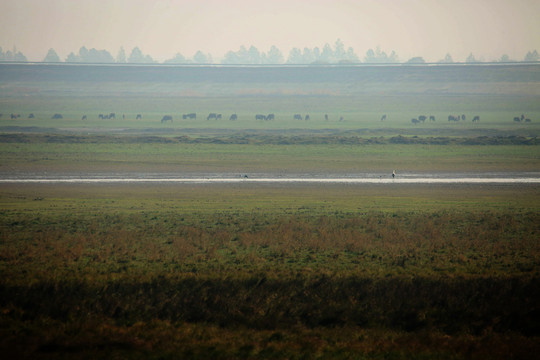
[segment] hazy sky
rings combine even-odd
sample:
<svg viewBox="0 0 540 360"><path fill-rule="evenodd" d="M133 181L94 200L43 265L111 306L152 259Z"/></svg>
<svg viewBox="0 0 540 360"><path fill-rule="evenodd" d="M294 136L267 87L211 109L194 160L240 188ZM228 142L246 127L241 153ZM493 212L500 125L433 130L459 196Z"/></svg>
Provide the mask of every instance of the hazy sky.
<svg viewBox="0 0 540 360"><path fill-rule="evenodd" d="M215 61L219 61L228 50L236 51L242 45L253 45L266 53L272 45L278 46L286 59L292 47L323 47L327 42L333 46L338 37L348 47L352 47L361 60L369 48L379 47L388 53L395 50L402 62L414 56L423 56L426 61L439 61L449 52L455 61L463 61L472 52L477 59L494 60L507 53L513 59L522 60L527 51L540 49L540 0L534 0L245 0L0 0L0 46L9 51L15 46L31 61L42 61L49 48L54 48L63 61L71 51L77 53L80 47L107 49L115 58L121 46L128 54L136 46L159 62L173 57L178 52L189 58L198 50L212 54Z"/></svg>

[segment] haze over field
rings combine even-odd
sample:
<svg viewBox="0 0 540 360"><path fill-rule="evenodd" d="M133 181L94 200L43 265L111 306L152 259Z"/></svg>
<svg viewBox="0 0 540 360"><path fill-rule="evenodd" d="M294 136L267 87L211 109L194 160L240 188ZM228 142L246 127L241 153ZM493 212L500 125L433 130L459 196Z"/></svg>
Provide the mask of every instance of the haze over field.
<svg viewBox="0 0 540 360"><path fill-rule="evenodd" d="M248 48L252 45L266 53L273 45L280 49L286 59L291 49L318 48L322 50L325 44L333 45L338 38L362 59L368 50L379 48L389 54L394 50L402 62L419 55L429 62L437 62L450 53L454 61L464 61L471 53L479 60L492 61L507 55L511 59L522 60L527 52L540 48L540 23L536 17L540 12L540 2L533 0L459 0L448 2L429 0L381 0L336 0L279 0L273 1L223 0L164 0L160 1L140 0L5 0L0 3L0 46L7 50L15 46L31 61L42 61L50 48L54 48L62 60L82 47L108 50L115 57L122 47L128 54L136 46L159 62L173 58L178 52L190 58L199 51L210 55L218 63L228 51L237 51L242 45Z"/></svg>

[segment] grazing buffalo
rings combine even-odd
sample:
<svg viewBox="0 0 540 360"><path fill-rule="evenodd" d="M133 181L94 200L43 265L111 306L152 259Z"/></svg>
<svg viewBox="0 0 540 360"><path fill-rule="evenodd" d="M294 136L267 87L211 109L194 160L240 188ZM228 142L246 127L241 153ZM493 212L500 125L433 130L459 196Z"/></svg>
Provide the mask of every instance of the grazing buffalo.
<svg viewBox="0 0 540 360"><path fill-rule="evenodd" d="M412 118L414 119L411 119L411 122L414 124L416 124L420 122L421 121L416 118Z"/></svg>
<svg viewBox="0 0 540 360"><path fill-rule="evenodd" d="M53 119L63 119L63 116L61 114L57 113L53 115L52 118Z"/></svg>
<svg viewBox="0 0 540 360"><path fill-rule="evenodd" d="M186 114L182 115L182 117L184 120L187 119L196 119L196 113L188 113L190 114Z"/></svg>
<svg viewBox="0 0 540 360"><path fill-rule="evenodd" d="M13 114L13 112L10 116L11 119L15 119L20 118L20 115L18 114Z"/></svg>
<svg viewBox="0 0 540 360"><path fill-rule="evenodd" d="M531 123L531 119L530 118L526 118L525 121L527 123Z"/></svg>
<svg viewBox="0 0 540 360"><path fill-rule="evenodd" d="M344 117L342 116L340 116L339 121L344 121Z"/></svg>
<svg viewBox="0 0 540 360"><path fill-rule="evenodd" d="M269 113L266 117L266 120L274 120L275 118L275 116L272 112L270 115Z"/></svg>
<svg viewBox="0 0 540 360"><path fill-rule="evenodd" d="M109 119L116 119L116 114L114 113L110 113L109 115Z"/></svg>
<svg viewBox="0 0 540 360"><path fill-rule="evenodd" d="M136 120L141 120L142 119L142 115L141 114L137 114L136 116Z"/></svg>
<svg viewBox="0 0 540 360"><path fill-rule="evenodd" d="M295 114L293 117L294 120L302 120L302 116L299 114Z"/></svg>
<svg viewBox="0 0 540 360"><path fill-rule="evenodd" d="M420 115L418 118L418 120L424 123L427 118L425 115Z"/></svg>
<svg viewBox="0 0 540 360"><path fill-rule="evenodd" d="M473 117L472 122L476 122L480 121L480 117L477 115Z"/></svg>
<svg viewBox="0 0 540 360"><path fill-rule="evenodd" d="M221 120L222 118L222 114L217 114L216 116L216 120Z"/></svg>
<svg viewBox="0 0 540 360"><path fill-rule="evenodd" d="M216 120L217 118L217 114L215 113L211 113L207 116L207 120Z"/></svg>
<svg viewBox="0 0 540 360"><path fill-rule="evenodd" d="M448 121L452 121L456 122L459 121L459 116L449 115L448 117Z"/></svg>
<svg viewBox="0 0 540 360"><path fill-rule="evenodd" d="M33 113L32 113L30 113L28 117L30 119L36 118L35 117Z"/></svg>
<svg viewBox="0 0 540 360"><path fill-rule="evenodd" d="M385 121L387 119L387 115L385 114L383 115L382 116L380 120L381 121Z"/></svg>
<svg viewBox="0 0 540 360"><path fill-rule="evenodd" d="M307 113L304 120L307 120L305 121L310 120L310 115L308 114Z"/></svg>
<svg viewBox="0 0 540 360"><path fill-rule="evenodd" d="M328 121L329 119L328 114L325 114L325 120Z"/></svg>
<svg viewBox="0 0 540 360"><path fill-rule="evenodd" d="M261 114L256 114L255 117L256 120L266 120L266 116Z"/></svg>
<svg viewBox="0 0 540 360"><path fill-rule="evenodd" d="M83 115L81 119L83 121L87 120L87 116L85 115Z"/></svg>
<svg viewBox="0 0 540 360"><path fill-rule="evenodd" d="M162 123L169 121L172 123L173 119L172 116L168 115L166 115L162 117L161 122Z"/></svg>
<svg viewBox="0 0 540 360"><path fill-rule="evenodd" d="M435 120L435 116L431 115L429 116L429 120L434 122Z"/></svg>
<svg viewBox="0 0 540 360"><path fill-rule="evenodd" d="M236 113L234 114L232 114L229 118L229 120L233 121L238 119L238 117Z"/></svg>
<svg viewBox="0 0 540 360"><path fill-rule="evenodd" d="M521 122L521 118L519 117L514 117L513 121L516 122Z"/></svg>

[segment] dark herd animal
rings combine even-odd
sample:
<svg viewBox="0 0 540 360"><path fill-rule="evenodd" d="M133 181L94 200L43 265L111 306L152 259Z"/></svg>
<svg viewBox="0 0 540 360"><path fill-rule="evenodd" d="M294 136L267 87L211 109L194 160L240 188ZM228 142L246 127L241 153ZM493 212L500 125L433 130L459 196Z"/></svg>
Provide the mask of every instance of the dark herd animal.
<svg viewBox="0 0 540 360"><path fill-rule="evenodd" d="M419 115L419 116L411 119L411 123L415 124L424 123L428 118L430 122L435 122L435 115ZM255 114L255 120L263 120L270 121L276 118L274 112L266 115L262 114ZM467 117L465 114L457 115L452 115L448 115L448 121L453 122L466 121ZM531 119L522 114L522 115L513 117L513 123L532 123ZM112 112L111 113L99 114L98 118L102 120L112 119L116 119L116 113ZM223 120L223 115L219 113L209 113L206 119L209 120ZM197 120L197 113L187 113L182 115L182 120ZM303 115L297 113L293 115L293 120L310 120L311 118L309 114ZM170 122L174 121L172 115L164 115L161 119L161 123ZM64 119L63 115L59 113L56 113L50 118L55 119ZM232 121L238 120L238 115L234 113L227 118ZM19 114L10 113L10 119L17 119L22 116ZM472 118L472 122L475 123L480 121L480 115L476 115ZM384 121L388 118L386 114L382 114L380 121ZM37 117L33 114L35 113L30 113L27 119L33 119ZM136 114L136 120L142 120L142 114ZM81 120L84 121L89 120L86 114L82 116ZM330 118L328 114L324 114L324 119L328 122ZM343 116L339 116L339 122L344 120ZM126 119L125 114L122 114L122 119ZM0 114L0 118L4 115Z"/></svg>
<svg viewBox="0 0 540 360"><path fill-rule="evenodd" d="M99 114L98 117L99 118L103 120L104 119L116 119L116 114L114 113L110 113L108 114Z"/></svg>
<svg viewBox="0 0 540 360"><path fill-rule="evenodd" d="M268 114L256 114L254 119L259 120L271 121L276 119L276 116L273 112ZM101 120L106 120L117 119L116 113L112 112L110 113L100 113L97 117ZM221 120L225 117L220 113L209 113L206 119L209 120ZM183 120L197 120L197 113L187 113L181 115ZM300 115L302 114L294 114L293 119L296 120L311 120L310 114ZM172 115L164 115L161 119L161 123L170 122L174 121ZM227 118L231 121L235 121L239 118L237 114L233 113ZM59 113L55 113L52 117L52 119L63 119L63 115ZM10 115L11 119L16 119L22 117L18 114L12 114ZM86 121L90 118L85 114L81 116L81 121ZM142 114L136 114L135 120L142 120ZM331 120L328 114L324 114L324 119L327 121ZM32 112L28 117L30 119L36 118ZM121 114L122 120L127 118L125 114ZM339 122L344 120L343 116L339 116Z"/></svg>
<svg viewBox="0 0 540 360"><path fill-rule="evenodd" d="M418 118L414 118L410 121L414 124L417 124L421 122L424 123L428 118L426 115L419 115ZM435 122L435 117L434 115L430 115L429 117L429 121ZM386 120L386 117L385 118Z"/></svg>
<svg viewBox="0 0 540 360"><path fill-rule="evenodd" d="M296 114L293 116L293 120L309 120L311 119L309 114L306 114L303 118L301 114ZM325 120L328 120L328 116L329 115L325 114Z"/></svg>
<svg viewBox="0 0 540 360"><path fill-rule="evenodd" d="M449 122L453 122L466 121L467 118L465 114L461 114L463 115L450 115L448 116L448 120ZM472 120L472 122L478 122L480 121L480 117L479 115L475 115Z"/></svg>
<svg viewBox="0 0 540 360"><path fill-rule="evenodd" d="M518 122L518 123L522 122L531 123L531 119L530 118L526 118L524 114L522 114L522 115L518 117L514 117L513 120L514 122Z"/></svg>
<svg viewBox="0 0 540 360"><path fill-rule="evenodd" d="M207 118L207 120L218 120L222 119L222 114L210 113Z"/></svg>

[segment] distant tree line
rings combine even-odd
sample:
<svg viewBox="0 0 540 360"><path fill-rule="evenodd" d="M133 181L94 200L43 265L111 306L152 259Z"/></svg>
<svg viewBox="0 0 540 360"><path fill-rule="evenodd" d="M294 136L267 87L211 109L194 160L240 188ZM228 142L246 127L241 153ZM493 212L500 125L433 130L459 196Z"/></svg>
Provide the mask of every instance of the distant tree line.
<svg viewBox="0 0 540 360"><path fill-rule="evenodd" d="M26 62L27 58L19 51L14 46L13 50L6 50L8 51L4 52L1 46L0 49L0 62Z"/></svg>
<svg viewBox="0 0 540 360"><path fill-rule="evenodd" d="M401 61L395 51L388 53L378 48L368 50L362 59L357 55L352 47L346 47L339 38L333 46L327 43L321 48L317 47L311 48L306 47L302 49L296 47L291 49L287 57L275 46L271 46L267 52L261 51L252 45L248 47L242 46L236 51L228 51L220 62L224 64L242 64L253 65L276 64L353 64L357 63L376 64L406 63L413 64L421 64L426 62L421 56L413 57L406 61ZM129 57L122 46L115 58L106 50L88 49L82 46L77 53L72 52L63 60L68 63L124 63L147 64L158 63L149 55L143 53L139 47L132 48ZM198 51L190 58L178 53L173 57L164 61L165 64L216 64L211 54ZM4 52L0 46L0 62L26 62L27 58L15 48ZM42 62L63 62L55 50L50 48ZM540 56L536 49L528 52L521 61L528 62L540 62ZM464 63L479 63L486 62L482 59L477 59L471 52ZM520 61L512 59L504 53L500 58L492 61L503 63ZM455 62L449 53L437 63L446 64Z"/></svg>

